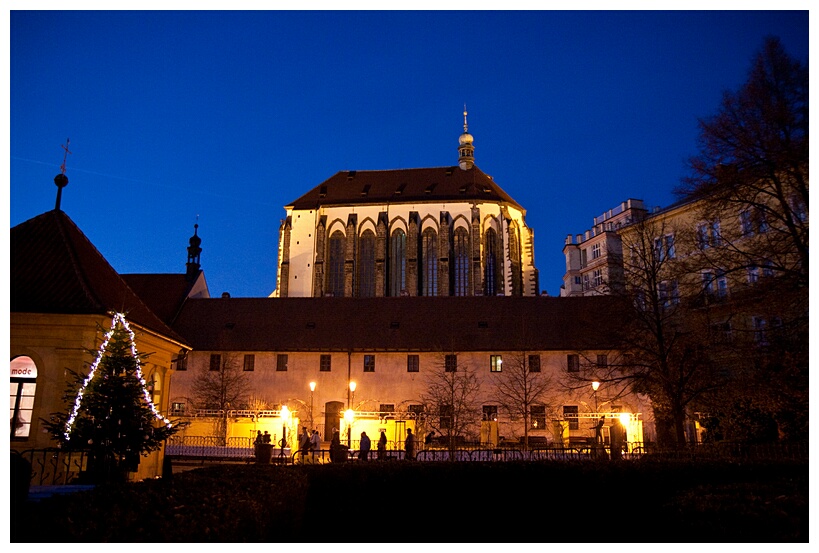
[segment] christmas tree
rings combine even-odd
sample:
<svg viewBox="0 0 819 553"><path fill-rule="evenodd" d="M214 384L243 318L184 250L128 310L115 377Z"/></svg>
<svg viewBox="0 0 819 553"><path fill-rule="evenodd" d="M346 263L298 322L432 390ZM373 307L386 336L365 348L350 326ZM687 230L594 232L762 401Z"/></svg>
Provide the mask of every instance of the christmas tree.
<svg viewBox="0 0 819 553"><path fill-rule="evenodd" d="M98 351L88 351L94 358L87 375L75 374L75 378L66 391L64 399L70 406L70 411L52 414L45 426L63 449L87 449L90 453L88 472L94 482L125 480L128 471L136 471L140 456L161 448L164 441L179 430L185 423L171 421L162 416L154 404L142 373L142 364L148 356L137 353L133 333L124 315L115 313L110 330L104 336Z"/></svg>

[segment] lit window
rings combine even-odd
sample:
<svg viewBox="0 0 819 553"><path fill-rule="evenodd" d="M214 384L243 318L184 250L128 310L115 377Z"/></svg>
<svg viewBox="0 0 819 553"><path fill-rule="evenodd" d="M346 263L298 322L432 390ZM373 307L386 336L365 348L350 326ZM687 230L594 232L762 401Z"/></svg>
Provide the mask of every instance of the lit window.
<svg viewBox="0 0 819 553"><path fill-rule="evenodd" d="M532 405L530 408L530 429L537 430L546 430L546 409L544 405Z"/></svg>
<svg viewBox="0 0 819 553"><path fill-rule="evenodd" d="M10 408L11 440L27 439L30 434L36 389L37 367L31 358L23 356L13 359L10 363Z"/></svg>
<svg viewBox="0 0 819 553"><path fill-rule="evenodd" d="M490 372L502 372L502 355L490 355Z"/></svg>

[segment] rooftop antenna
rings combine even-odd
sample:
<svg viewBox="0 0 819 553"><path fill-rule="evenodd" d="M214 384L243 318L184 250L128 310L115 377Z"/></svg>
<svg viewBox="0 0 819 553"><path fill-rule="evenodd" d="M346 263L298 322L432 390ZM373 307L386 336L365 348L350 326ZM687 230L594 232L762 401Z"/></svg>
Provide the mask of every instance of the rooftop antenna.
<svg viewBox="0 0 819 553"><path fill-rule="evenodd" d="M64 151L64 159L62 165L60 166L61 172L54 179L55 184L58 188L58 191L56 201L55 210L60 210L62 190L69 182L66 174L65 176L67 155L73 153L67 148L70 143L70 139L66 138L66 144L61 146Z"/></svg>

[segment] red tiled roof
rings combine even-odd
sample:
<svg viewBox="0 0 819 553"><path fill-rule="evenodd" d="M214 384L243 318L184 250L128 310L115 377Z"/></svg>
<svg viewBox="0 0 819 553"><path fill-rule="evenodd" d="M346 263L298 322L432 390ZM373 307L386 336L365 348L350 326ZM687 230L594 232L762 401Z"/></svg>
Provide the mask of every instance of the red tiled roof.
<svg viewBox="0 0 819 553"><path fill-rule="evenodd" d="M216 298L187 300L174 326L196 350L215 351L428 351L536 351L614 349L615 331L620 322L619 299L611 296L565 298L532 297L268 298Z"/></svg>
<svg viewBox="0 0 819 553"><path fill-rule="evenodd" d="M10 308L11 312L104 315L113 311L124 312L130 321L179 342L185 341L153 313L116 272L70 218L62 211L52 210L13 227L10 233Z"/></svg>
<svg viewBox="0 0 819 553"><path fill-rule="evenodd" d="M360 171L344 171L337 173L290 204L295 209L312 209L320 206L358 204L412 203L476 200L506 203L522 210L520 206L487 175L475 166L467 171L454 166L450 167Z"/></svg>

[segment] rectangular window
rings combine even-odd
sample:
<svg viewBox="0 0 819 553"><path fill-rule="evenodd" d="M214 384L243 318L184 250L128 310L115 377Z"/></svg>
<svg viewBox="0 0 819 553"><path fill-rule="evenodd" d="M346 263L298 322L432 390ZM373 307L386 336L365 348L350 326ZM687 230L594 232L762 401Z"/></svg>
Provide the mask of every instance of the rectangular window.
<svg viewBox="0 0 819 553"><path fill-rule="evenodd" d="M185 402L174 402L171 406L171 416L183 416L185 413Z"/></svg>
<svg viewBox="0 0 819 553"><path fill-rule="evenodd" d="M375 372L375 355L364 355L363 370L365 372Z"/></svg>
<svg viewBox="0 0 819 553"><path fill-rule="evenodd" d="M452 428L453 424L453 420L454 410L452 405L448 404L440 404L439 407L439 427L443 430L448 430Z"/></svg>
<svg viewBox="0 0 819 553"><path fill-rule="evenodd" d="M288 371L288 354L277 354L277 363L276 370L281 372Z"/></svg>
<svg viewBox="0 0 819 553"><path fill-rule="evenodd" d="M580 363L578 354L567 354L567 368L568 372L580 372Z"/></svg>
<svg viewBox="0 0 819 553"><path fill-rule="evenodd" d="M490 355L490 372L502 372L502 355Z"/></svg>
<svg viewBox="0 0 819 553"><path fill-rule="evenodd" d="M603 282L602 269L597 269L593 271L593 286L596 287L602 286Z"/></svg>
<svg viewBox="0 0 819 553"><path fill-rule="evenodd" d="M600 368L606 368L608 367L607 356L606 354L598 354L597 357L597 366Z"/></svg>
<svg viewBox="0 0 819 553"><path fill-rule="evenodd" d="M673 305L679 304L679 295L678 284L676 280L669 280L667 281L662 281L658 286L658 297L663 307L667 308Z"/></svg>
<svg viewBox="0 0 819 553"><path fill-rule="evenodd" d="M728 293L728 282L727 277L724 271L718 270L716 273L716 291L717 297L722 298L727 297Z"/></svg>
<svg viewBox="0 0 819 553"><path fill-rule="evenodd" d="M407 372L419 372L419 355L413 354L409 354L407 357Z"/></svg>
<svg viewBox="0 0 819 553"><path fill-rule="evenodd" d="M243 371L254 371L255 363L255 354L244 354Z"/></svg>
<svg viewBox="0 0 819 553"><path fill-rule="evenodd" d="M602 244L598 243L592 246L592 259L596 259L600 257L601 255L601 245Z"/></svg>
<svg viewBox="0 0 819 553"><path fill-rule="evenodd" d="M676 256L675 239L673 234L669 234L665 236L665 254L668 259L674 259Z"/></svg>
<svg viewBox="0 0 819 553"><path fill-rule="evenodd" d="M36 381L27 379L13 378L10 383L10 415L11 427L13 431L12 439L24 439L29 437L31 432L31 426L36 388Z"/></svg>
<svg viewBox="0 0 819 553"><path fill-rule="evenodd" d="M546 430L546 409L544 405L532 405L530 408L530 428L534 430Z"/></svg>
<svg viewBox="0 0 819 553"><path fill-rule="evenodd" d="M583 275L583 289L586 290L590 289L590 278L588 273Z"/></svg>
<svg viewBox="0 0 819 553"><path fill-rule="evenodd" d="M221 354L210 354L210 362L209 367L210 371L219 371L221 367Z"/></svg>
<svg viewBox="0 0 819 553"><path fill-rule="evenodd" d="M587 249L582 249L581 252L581 268L586 267L587 263Z"/></svg>
<svg viewBox="0 0 819 553"><path fill-rule="evenodd" d="M733 338L731 324L730 322L723 322L711 325L712 338L714 342L722 344L727 344L731 343Z"/></svg>
<svg viewBox="0 0 819 553"><path fill-rule="evenodd" d="M740 213L740 220L741 232L743 236L751 236L754 234L753 227L752 215L750 210L745 210Z"/></svg>
<svg viewBox="0 0 819 553"><path fill-rule="evenodd" d="M331 372L331 358L332 358L330 354L322 354L320 357L320 372Z"/></svg>
<svg viewBox="0 0 819 553"><path fill-rule="evenodd" d="M696 239L698 249L706 249L709 247L708 232L708 227L706 223L702 223L697 225Z"/></svg>
<svg viewBox="0 0 819 553"><path fill-rule="evenodd" d="M457 372L457 355L453 354L449 354L445 356L445 372Z"/></svg>
<svg viewBox="0 0 819 553"><path fill-rule="evenodd" d="M578 410L578 406L563 406L563 419L568 422L569 430L579 430Z"/></svg>
<svg viewBox="0 0 819 553"><path fill-rule="evenodd" d="M482 421L498 421L498 407L494 405L483 405L482 408Z"/></svg>
<svg viewBox="0 0 819 553"><path fill-rule="evenodd" d="M380 404L379 409L379 413L386 419L394 419L395 405L393 404Z"/></svg>
<svg viewBox="0 0 819 553"><path fill-rule="evenodd" d="M748 270L748 283L753 285L759 281L759 269L756 265L748 266L747 272Z"/></svg>
<svg viewBox="0 0 819 553"><path fill-rule="evenodd" d="M540 354L533 354L528 356L529 372L533 373L536 372L541 372L541 359Z"/></svg>
<svg viewBox="0 0 819 553"><path fill-rule="evenodd" d="M717 220L710 222L710 239L711 245L720 247L721 243L720 222Z"/></svg>
<svg viewBox="0 0 819 553"><path fill-rule="evenodd" d="M411 404L407 406L407 411L410 415L411 420L420 420L424 412L424 406L419 404Z"/></svg>
<svg viewBox="0 0 819 553"><path fill-rule="evenodd" d="M188 359L186 355L185 357L181 357L177 359L176 366L176 370L179 371L186 371L187 369L187 363Z"/></svg>

